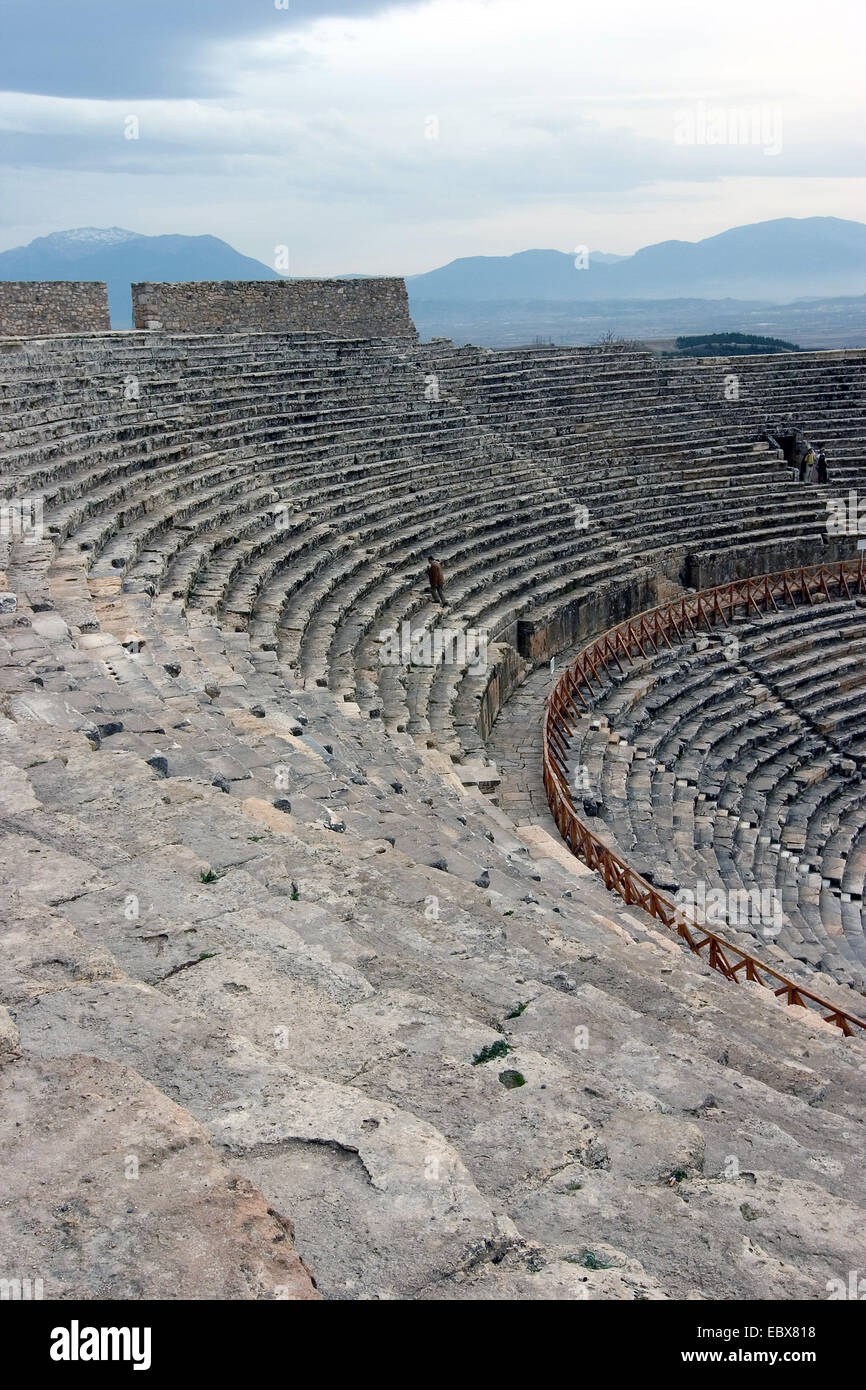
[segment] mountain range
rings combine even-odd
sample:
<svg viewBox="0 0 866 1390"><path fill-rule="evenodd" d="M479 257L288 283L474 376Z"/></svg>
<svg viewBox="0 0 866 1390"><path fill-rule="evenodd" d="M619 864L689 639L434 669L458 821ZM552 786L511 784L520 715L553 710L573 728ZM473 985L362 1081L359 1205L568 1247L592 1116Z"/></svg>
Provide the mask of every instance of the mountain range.
<svg viewBox="0 0 866 1390"><path fill-rule="evenodd" d="M449 323L478 318L488 322L530 315L535 305L556 311L557 320L569 305L603 305L652 301L741 300L772 304L815 298L862 296L866 291L866 224L830 217L776 219L739 227L695 242L667 241L648 246L628 256L599 252L574 254L555 250L528 250L508 256L463 257L430 272L406 276L412 311L420 325L434 321L446 332ZM119 227L74 229L37 238L26 246L0 252L0 280L94 279L107 282L114 327L131 327L130 283L137 281L256 280L281 278L276 271L212 236L145 236Z"/></svg>
<svg viewBox="0 0 866 1390"><path fill-rule="evenodd" d="M799 219L787 218L746 225L696 242L666 241L645 247L630 256L614 259L564 253L553 250L531 250L509 256L462 258L433 271L407 278L410 296L421 302L477 302L493 300L608 301L623 299L730 298L783 302L810 296L860 295L866 292L866 224L829 217Z"/></svg>

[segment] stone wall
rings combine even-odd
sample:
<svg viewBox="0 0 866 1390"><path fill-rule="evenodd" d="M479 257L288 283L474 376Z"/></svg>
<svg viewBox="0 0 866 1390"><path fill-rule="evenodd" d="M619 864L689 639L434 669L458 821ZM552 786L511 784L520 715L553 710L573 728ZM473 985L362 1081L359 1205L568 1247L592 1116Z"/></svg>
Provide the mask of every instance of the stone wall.
<svg viewBox="0 0 866 1390"><path fill-rule="evenodd" d="M528 618L518 620L518 649L521 656L534 665L541 664L577 642L587 642L606 629L654 606L657 601L658 577L649 567L641 567L626 579L616 579L598 584L592 590L565 604L550 616L538 619Z"/></svg>
<svg viewBox="0 0 866 1390"><path fill-rule="evenodd" d="M0 281L0 336L36 336L65 333L107 331L111 327L106 283L93 281L9 282Z"/></svg>
<svg viewBox="0 0 866 1390"><path fill-rule="evenodd" d="M399 278L374 278L357 280L237 281L171 283L142 283L131 286L135 328L160 328L169 332L298 331L318 331L341 337L394 337L416 339L417 334L411 319L405 281Z"/></svg>
<svg viewBox="0 0 866 1390"><path fill-rule="evenodd" d="M486 741L500 712L526 674L527 664L512 645L505 643L496 643L489 649L490 667L489 679L480 700L476 732Z"/></svg>
<svg viewBox="0 0 866 1390"><path fill-rule="evenodd" d="M778 572L800 566L807 567L857 556L857 537L821 535L813 536L804 535L798 538L779 538L759 545L754 543L717 550L707 549L689 557L684 580L687 586L698 590L712 587L750 576Z"/></svg>

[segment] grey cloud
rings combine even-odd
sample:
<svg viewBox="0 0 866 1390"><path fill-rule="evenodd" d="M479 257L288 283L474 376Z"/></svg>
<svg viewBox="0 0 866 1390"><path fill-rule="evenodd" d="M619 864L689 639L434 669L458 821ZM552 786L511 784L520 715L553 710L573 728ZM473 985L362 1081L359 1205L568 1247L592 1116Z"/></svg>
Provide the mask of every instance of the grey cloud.
<svg viewBox="0 0 866 1390"><path fill-rule="evenodd" d="M844 176L862 153L849 144L828 152L823 146L787 144L779 156L767 159L759 147L679 146L671 140L643 138L628 131L603 131L590 124L573 125L547 140L525 142L535 125L531 118L503 128L497 144L469 143L458 126L452 134L445 119L439 141L425 142L419 125L416 151L402 141L398 150L381 137L370 143L347 114L330 111L327 117L312 115L305 120L283 119L278 111L268 129L226 140L224 127L210 135L206 125L184 140L175 128L173 140L149 133L145 120L140 141L125 141L121 127L51 133L8 132L0 136L0 162L4 167L149 179L206 180L222 176L248 188L263 182L274 195L322 201L337 198L360 204L372 200L412 222L439 217L474 216L538 201L566 201L602 193L620 193L656 182L692 184L728 177L789 177Z"/></svg>
<svg viewBox="0 0 866 1390"><path fill-rule="evenodd" d="M57 96L139 100L172 97L212 97L226 94L224 83L209 73L201 58L210 43L248 36L278 34L330 15L362 15L420 4L420 0L290 0L288 10L277 9L273 0L0 0L0 90Z"/></svg>

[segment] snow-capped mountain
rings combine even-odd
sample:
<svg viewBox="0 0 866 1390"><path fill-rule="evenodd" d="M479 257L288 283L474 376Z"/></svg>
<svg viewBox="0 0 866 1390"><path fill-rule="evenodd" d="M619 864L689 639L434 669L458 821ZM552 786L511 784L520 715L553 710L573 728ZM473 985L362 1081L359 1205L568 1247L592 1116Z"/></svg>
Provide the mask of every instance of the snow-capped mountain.
<svg viewBox="0 0 866 1390"><path fill-rule="evenodd" d="M127 328L132 326L130 283L142 281L261 280L280 278L275 270L234 250L230 245L212 236L146 236L119 227L103 228L86 227L56 232L34 240L26 246L0 253L0 280L94 280L107 282L113 328Z"/></svg>
<svg viewBox="0 0 866 1390"><path fill-rule="evenodd" d="M83 227L54 233L36 239L23 249L44 248L46 252L73 258L101 249L127 242L142 239L140 234L118 227L107 228Z"/></svg>

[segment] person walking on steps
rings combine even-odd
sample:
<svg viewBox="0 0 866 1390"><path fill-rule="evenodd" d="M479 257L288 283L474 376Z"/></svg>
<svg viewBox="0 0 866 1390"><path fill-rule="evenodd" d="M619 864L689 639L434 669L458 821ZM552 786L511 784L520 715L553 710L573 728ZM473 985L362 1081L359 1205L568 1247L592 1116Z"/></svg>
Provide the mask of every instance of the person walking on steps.
<svg viewBox="0 0 866 1390"><path fill-rule="evenodd" d="M828 481L828 475L827 462L825 453L821 448L817 456L815 468L816 470L816 481L820 484L826 484Z"/></svg>
<svg viewBox="0 0 866 1390"><path fill-rule="evenodd" d="M443 594L444 582L444 573L440 564L433 556L428 556L428 563L427 574L433 600L445 607L445 602Z"/></svg>

